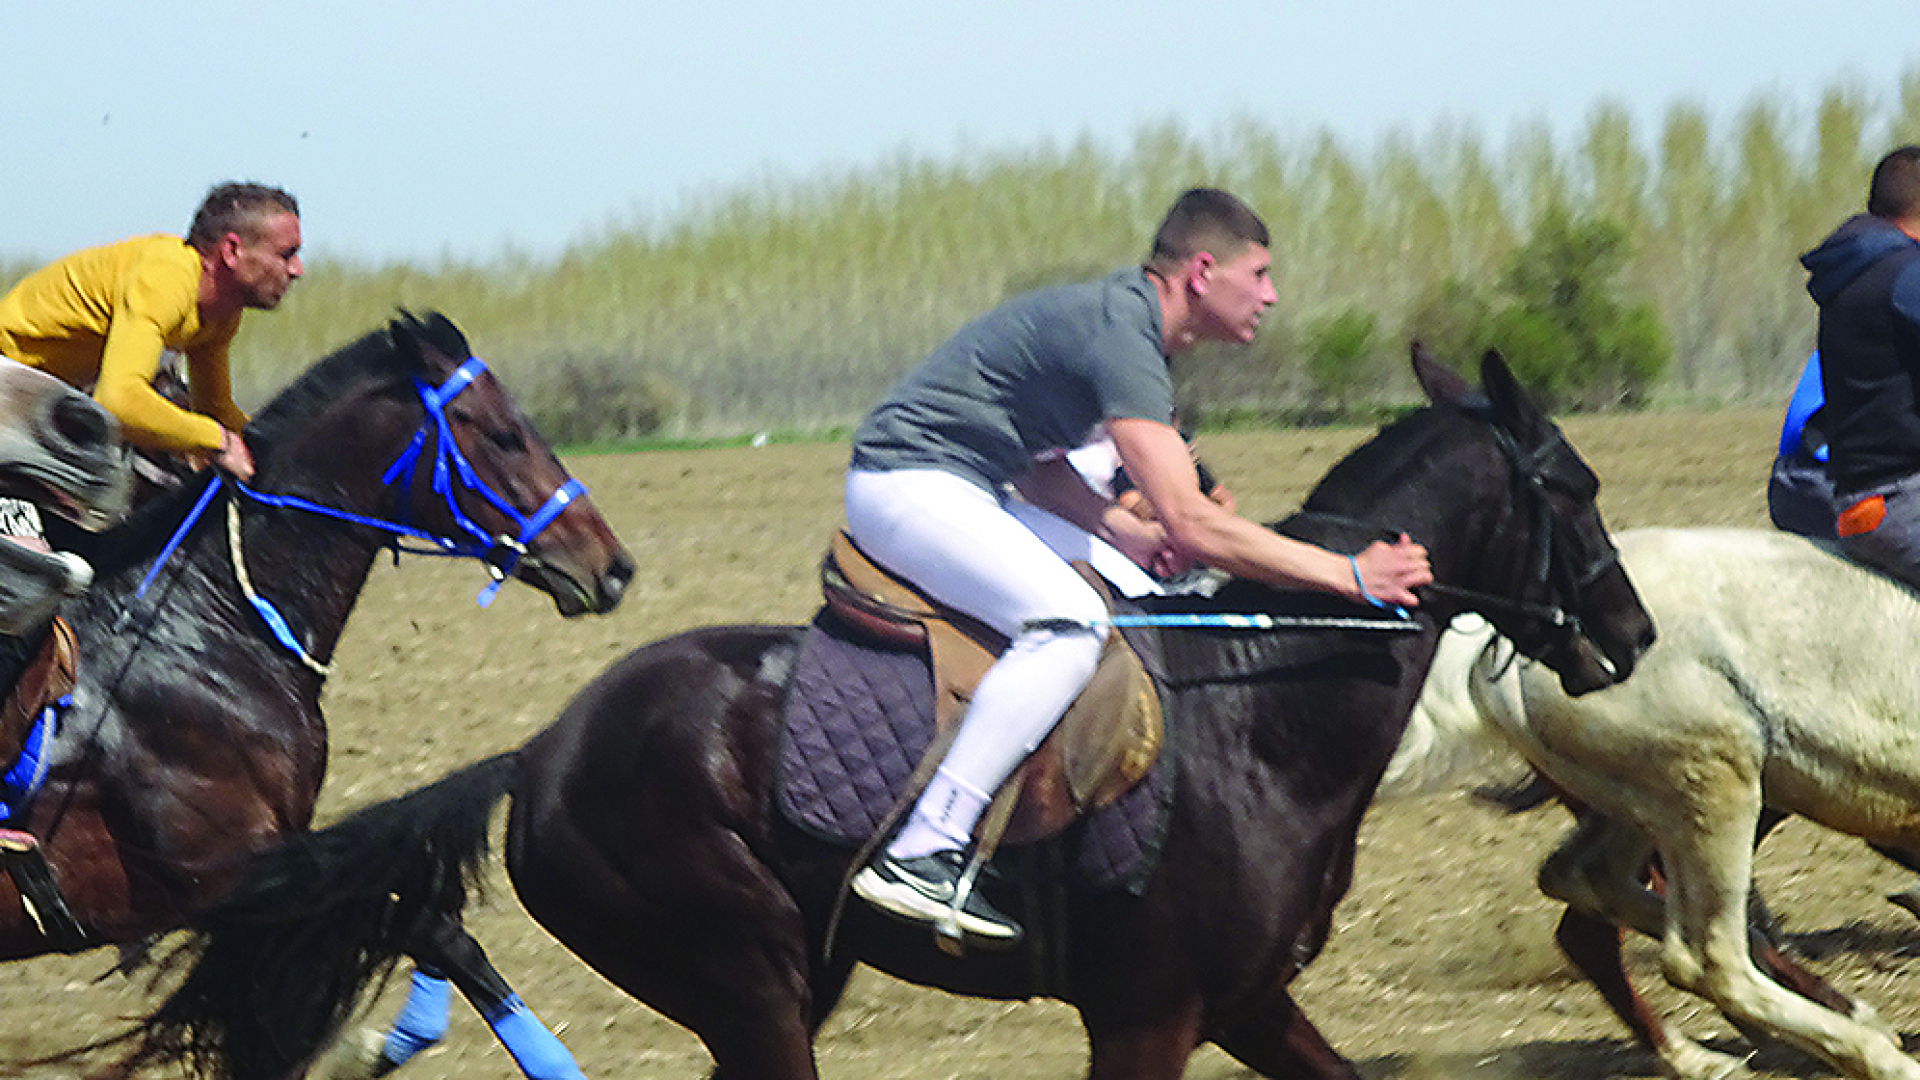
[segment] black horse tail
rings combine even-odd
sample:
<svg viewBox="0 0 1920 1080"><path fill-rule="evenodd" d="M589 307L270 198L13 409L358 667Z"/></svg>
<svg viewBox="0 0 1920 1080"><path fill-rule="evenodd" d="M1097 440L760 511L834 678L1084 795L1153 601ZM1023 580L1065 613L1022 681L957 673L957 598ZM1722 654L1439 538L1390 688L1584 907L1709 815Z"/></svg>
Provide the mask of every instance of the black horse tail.
<svg viewBox="0 0 1920 1080"><path fill-rule="evenodd" d="M477 762L409 794L361 809L338 823L257 856L246 878L228 899L191 919L188 939L168 955L162 974L186 967L175 989L151 1014L113 1042L131 1042L127 1065L178 1064L200 1076L225 1080L264 1080L295 1074L349 1021L367 984L388 977L426 928L463 910L488 856L490 811L509 792L515 773L515 752Z"/></svg>

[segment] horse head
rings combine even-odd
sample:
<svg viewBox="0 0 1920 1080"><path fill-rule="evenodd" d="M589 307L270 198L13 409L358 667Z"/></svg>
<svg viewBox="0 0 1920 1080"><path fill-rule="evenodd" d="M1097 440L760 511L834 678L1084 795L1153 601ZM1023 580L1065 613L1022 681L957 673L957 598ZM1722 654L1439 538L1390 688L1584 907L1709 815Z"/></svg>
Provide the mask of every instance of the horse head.
<svg viewBox="0 0 1920 1080"><path fill-rule="evenodd" d="M1623 567L1597 506L1598 478L1557 427L1526 395L1497 351L1484 354L1480 387L1477 391L1416 343L1412 351L1416 377L1431 401L1484 422L1505 466L1508 493L1477 543L1482 554L1471 585L1437 580L1432 591L1444 595L1450 591L1478 609L1523 651L1555 670L1568 694L1579 695L1625 680L1655 636L1652 621Z"/></svg>
<svg viewBox="0 0 1920 1080"><path fill-rule="evenodd" d="M439 443L431 470L418 458L410 486L414 506L427 508L421 520L445 535L469 534L487 546L483 557L499 579L510 575L548 593L563 616L608 612L618 603L633 572L633 559L533 425L487 367L472 356L463 336L445 317L434 312L422 320L405 314L388 328L401 352L418 357L421 400L429 413L421 432ZM388 473L391 483L406 483L400 461Z"/></svg>
<svg viewBox="0 0 1920 1080"><path fill-rule="evenodd" d="M9 360L0 360L0 494L22 499L91 531L123 513L128 503L128 469L120 451L117 422L103 408L56 377ZM19 633L43 623L63 599L90 583L92 574L83 560L60 553L47 553L12 544L0 544L0 632Z"/></svg>
<svg viewBox="0 0 1920 1080"><path fill-rule="evenodd" d="M498 582L513 577L549 593L562 616L608 612L619 602L634 568L632 557L485 363L473 356L462 333L444 315L403 313L384 328L309 373L322 387L341 378L327 373L328 362L359 365L360 393L289 390L249 427L267 447L260 457L260 487L276 491L312 483L314 474L379 478L375 512L389 515L449 553L480 557ZM354 429L351 440L339 437L346 426ZM323 413L316 423L303 406ZM357 454L367 460L342 466Z"/></svg>

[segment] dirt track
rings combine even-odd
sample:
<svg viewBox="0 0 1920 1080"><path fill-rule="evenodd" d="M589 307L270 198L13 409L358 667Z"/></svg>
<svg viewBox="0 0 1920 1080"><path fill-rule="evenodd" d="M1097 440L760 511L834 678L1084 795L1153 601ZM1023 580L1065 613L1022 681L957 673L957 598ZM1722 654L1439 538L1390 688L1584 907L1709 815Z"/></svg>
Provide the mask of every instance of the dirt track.
<svg viewBox="0 0 1920 1080"><path fill-rule="evenodd" d="M511 588L485 613L472 605L482 577L474 567L420 559L378 568L340 652L328 700L334 751L322 816L418 786L467 761L518 744L545 723L574 689L627 649L677 630L706 623L803 620L812 610L816 554L838 516L839 447L768 448L580 458L572 463L642 566L626 605L607 619L561 623L541 596ZM1332 945L1298 983L1300 1000L1333 1042L1371 1077L1551 1077L1578 1080L1656 1075L1588 990L1574 981L1550 943L1555 910L1532 889L1533 869L1564 823L1555 811L1507 819L1457 794L1378 806L1363 833L1356 888L1339 910ZM1086 1047L1070 1012L1054 1004L960 1001L865 973L821 1040L822 1073L833 1080L975 1078L1034 1080L1082 1076ZM1906 879L1850 840L1791 823L1763 849L1762 884L1818 970L1871 1001L1906 1031L1920 1031L1920 926L1879 897ZM1614 527L1650 524L1764 524L1762 485L1776 418L1767 412L1572 421L1566 428L1604 479L1602 503ZM592 1078L704 1077L708 1060L695 1040L603 983L523 916L503 885L471 926L527 1002L558 1030ZM124 980L93 986L110 954L16 964L0 980L0 1057L43 1053L104 1032L143 1000ZM1207 437L1202 451L1254 517L1279 517L1361 432ZM471 1012L458 1004L450 1038L398 1075L423 1080L511 1078L519 1073ZM1771 1048L1753 1062L1770 1077L1821 1074L1800 1055ZM1251 1075L1215 1051L1197 1055L1187 1075L1212 1080ZM1694 1010L1687 1029L1726 1050L1742 1045L1716 1017ZM1634 953L1635 969L1663 1005L1686 1007L1658 978L1644 943ZM383 1022L398 1002L392 994L374 1007ZM56 1077L72 1070L35 1069L21 1076Z"/></svg>

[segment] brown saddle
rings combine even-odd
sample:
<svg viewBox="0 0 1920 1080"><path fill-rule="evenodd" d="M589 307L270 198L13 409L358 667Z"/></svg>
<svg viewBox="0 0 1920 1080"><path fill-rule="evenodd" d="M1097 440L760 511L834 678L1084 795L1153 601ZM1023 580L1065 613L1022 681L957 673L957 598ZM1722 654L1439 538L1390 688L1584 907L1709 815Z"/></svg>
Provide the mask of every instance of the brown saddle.
<svg viewBox="0 0 1920 1080"><path fill-rule="evenodd" d="M1109 634L1093 679L1053 730L995 797L975 836L988 851L1001 842L1026 843L1054 835L1088 810L1110 803L1144 777L1160 751L1163 722L1158 695L1139 658L1118 633ZM834 535L820 572L826 605L843 623L885 645L926 651L933 672L936 734L902 801L915 797L948 747L978 679L1008 643L999 633L925 596L915 587L873 564L842 530ZM1089 567L1074 565L1110 601L1106 584Z"/></svg>
<svg viewBox="0 0 1920 1080"><path fill-rule="evenodd" d="M76 675L77 644L71 626L63 619L55 617L42 647L23 669L12 691L0 708L0 769L10 766L23 750L32 727L45 707L57 701L74 688Z"/></svg>

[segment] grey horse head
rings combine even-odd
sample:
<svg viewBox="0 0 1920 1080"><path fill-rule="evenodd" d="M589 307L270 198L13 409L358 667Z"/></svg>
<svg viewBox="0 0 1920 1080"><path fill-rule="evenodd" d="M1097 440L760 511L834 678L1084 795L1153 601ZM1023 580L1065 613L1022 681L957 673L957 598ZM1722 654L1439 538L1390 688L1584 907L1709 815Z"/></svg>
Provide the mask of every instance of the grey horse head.
<svg viewBox="0 0 1920 1080"><path fill-rule="evenodd" d="M120 445L117 422L103 408L55 377L0 357L0 494L22 499L89 529L98 529L124 513L129 499L129 470ZM38 551L22 545L0 542L0 633L17 634L46 622L64 599L84 589L92 579L91 567L71 553Z"/></svg>

